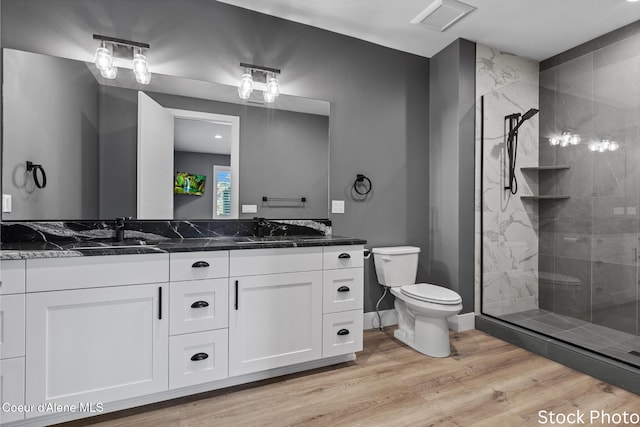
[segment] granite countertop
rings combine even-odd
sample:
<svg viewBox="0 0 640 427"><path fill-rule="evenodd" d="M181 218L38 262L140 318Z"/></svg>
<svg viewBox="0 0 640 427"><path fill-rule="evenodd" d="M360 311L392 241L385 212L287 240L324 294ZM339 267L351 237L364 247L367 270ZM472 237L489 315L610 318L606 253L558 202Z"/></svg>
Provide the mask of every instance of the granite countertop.
<svg viewBox="0 0 640 427"><path fill-rule="evenodd" d="M5 260L44 258L114 255L209 251L272 248L307 247L346 245L362 245L367 243L361 239L337 236L278 236L256 237L221 237L153 240L148 241L128 239L122 242L117 242L101 240L89 240L73 242L37 242L3 243L0 247L0 259Z"/></svg>

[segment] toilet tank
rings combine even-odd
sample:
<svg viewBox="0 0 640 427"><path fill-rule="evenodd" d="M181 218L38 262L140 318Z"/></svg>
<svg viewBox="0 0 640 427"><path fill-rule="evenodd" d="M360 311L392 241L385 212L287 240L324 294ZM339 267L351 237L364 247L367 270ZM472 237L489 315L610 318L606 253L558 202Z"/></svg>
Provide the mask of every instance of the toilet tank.
<svg viewBox="0 0 640 427"><path fill-rule="evenodd" d="M390 287L397 287L406 285L415 284L420 248L409 246L400 246L398 247L388 247L372 248L371 252L373 253L376 272L379 284Z"/></svg>

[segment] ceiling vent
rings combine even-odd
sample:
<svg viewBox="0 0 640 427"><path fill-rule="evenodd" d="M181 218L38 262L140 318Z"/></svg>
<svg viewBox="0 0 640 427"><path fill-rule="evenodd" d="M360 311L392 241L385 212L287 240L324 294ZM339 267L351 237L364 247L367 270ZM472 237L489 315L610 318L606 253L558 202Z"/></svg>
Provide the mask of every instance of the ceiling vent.
<svg viewBox="0 0 640 427"><path fill-rule="evenodd" d="M442 32L476 9L475 7L456 0L436 0L410 22L423 25L431 29Z"/></svg>

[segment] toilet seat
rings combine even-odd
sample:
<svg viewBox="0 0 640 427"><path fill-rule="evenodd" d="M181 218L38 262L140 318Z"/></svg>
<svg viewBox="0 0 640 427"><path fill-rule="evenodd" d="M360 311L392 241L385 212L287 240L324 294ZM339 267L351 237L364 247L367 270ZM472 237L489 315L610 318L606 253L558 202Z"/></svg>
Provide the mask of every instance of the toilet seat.
<svg viewBox="0 0 640 427"><path fill-rule="evenodd" d="M460 304L462 300L460 295L454 291L440 286L423 283L418 283L420 284L406 285L400 288L402 294L406 295L407 297L422 301L436 304L449 305L453 305Z"/></svg>

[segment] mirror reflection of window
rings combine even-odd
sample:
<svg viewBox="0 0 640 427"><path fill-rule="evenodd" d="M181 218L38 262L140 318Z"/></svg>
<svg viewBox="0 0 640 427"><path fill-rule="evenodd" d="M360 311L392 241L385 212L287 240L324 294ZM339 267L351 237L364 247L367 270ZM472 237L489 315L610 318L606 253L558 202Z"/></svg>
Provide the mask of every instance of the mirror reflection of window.
<svg viewBox="0 0 640 427"><path fill-rule="evenodd" d="M214 211L214 218L230 218L232 214L231 181L231 168L227 166L214 165L214 186L215 190Z"/></svg>

